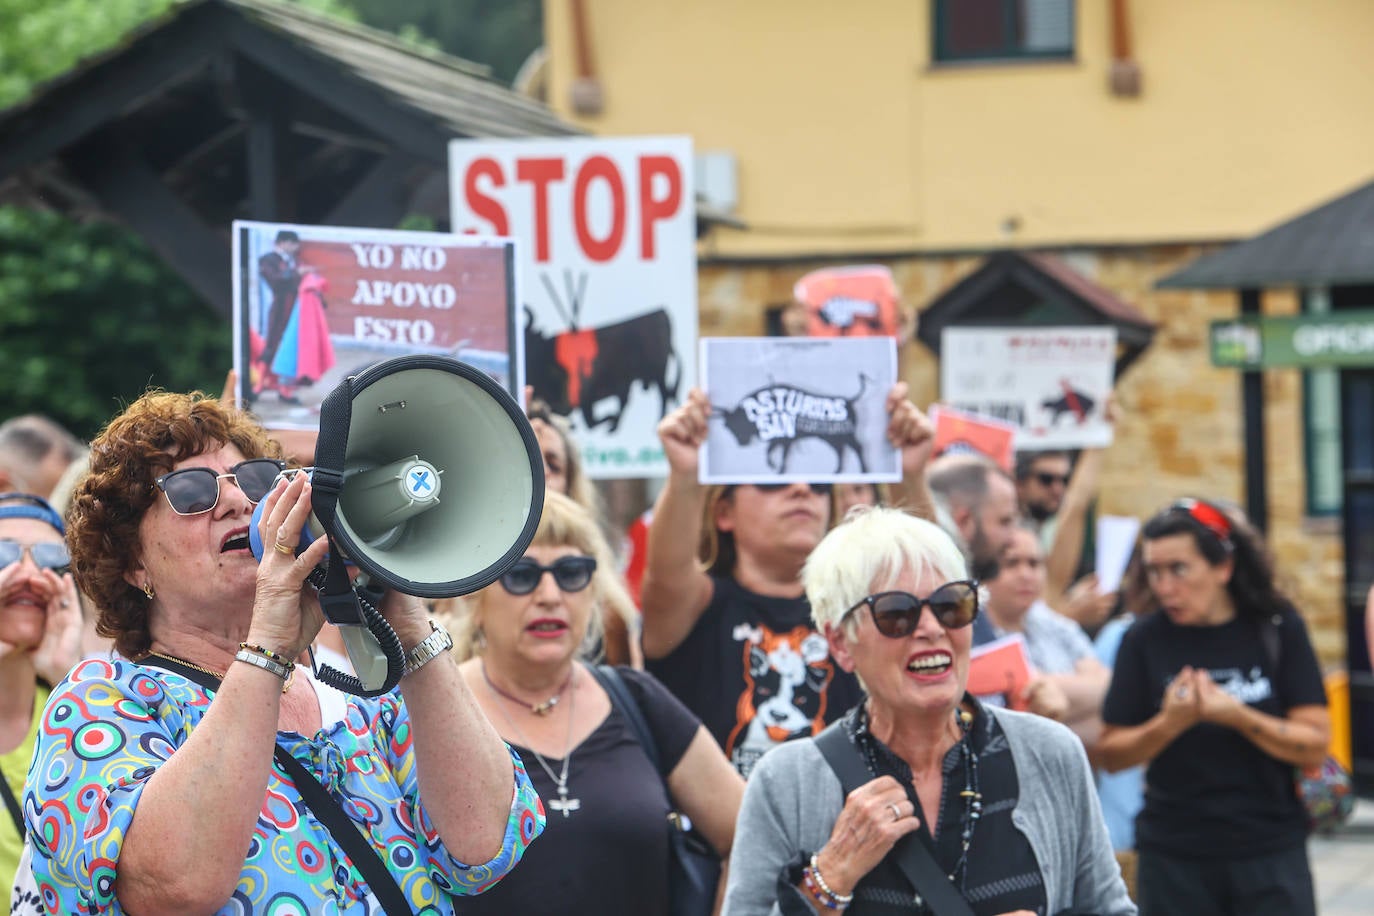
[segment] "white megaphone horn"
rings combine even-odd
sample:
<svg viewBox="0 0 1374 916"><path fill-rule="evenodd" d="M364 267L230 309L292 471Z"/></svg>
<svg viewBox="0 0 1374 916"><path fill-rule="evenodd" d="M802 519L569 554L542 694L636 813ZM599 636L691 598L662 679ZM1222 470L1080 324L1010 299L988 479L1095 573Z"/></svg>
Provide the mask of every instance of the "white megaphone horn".
<svg viewBox="0 0 1374 916"><path fill-rule="evenodd" d="M326 667L318 672L321 680L352 693L373 697L394 687L404 670L403 650L376 605L387 588L427 599L465 595L492 583L523 555L534 536L542 512L544 485L542 456L532 428L515 400L486 373L449 357L404 356L383 361L342 382L322 403L314 467L311 471L313 514L302 541L325 535L331 541L330 558L310 575L328 620L340 628L356 678ZM345 562L357 566L357 580L351 583Z"/></svg>

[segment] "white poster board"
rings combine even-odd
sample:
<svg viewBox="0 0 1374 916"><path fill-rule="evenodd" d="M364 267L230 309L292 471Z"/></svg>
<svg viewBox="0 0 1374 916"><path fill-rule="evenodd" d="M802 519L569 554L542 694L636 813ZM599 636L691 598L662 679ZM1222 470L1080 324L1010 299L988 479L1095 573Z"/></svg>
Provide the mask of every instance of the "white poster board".
<svg viewBox="0 0 1374 916"><path fill-rule="evenodd" d="M941 401L958 409L1014 423L1018 428L1016 449L1068 449L1105 447L1112 442L1112 427L1105 417L1106 402L1113 388L1117 333L1114 328L1084 327L973 328L961 327L942 330L940 363Z"/></svg>
<svg viewBox="0 0 1374 916"><path fill-rule="evenodd" d="M556 412L569 415L590 478L664 476L668 468L655 429L661 418L678 405L695 382L692 361L697 331L695 216L691 139L685 137L453 140L450 145L452 227L454 232L513 236L521 242L518 270L526 360L526 382Z"/></svg>
<svg viewBox="0 0 1374 916"><path fill-rule="evenodd" d="M411 354L452 356L487 372L519 400L522 340L515 319L514 241L507 238L476 238L424 232L236 221L232 225L234 362L240 384L236 397L270 429L317 430L320 404L342 379L386 358Z"/></svg>
<svg viewBox="0 0 1374 916"><path fill-rule="evenodd" d="M701 380L712 406L708 437L700 453L699 478L702 483L868 482L898 482L901 478L900 450L887 440L886 398L897 378L896 344L894 338L765 338L704 338L701 342Z"/></svg>

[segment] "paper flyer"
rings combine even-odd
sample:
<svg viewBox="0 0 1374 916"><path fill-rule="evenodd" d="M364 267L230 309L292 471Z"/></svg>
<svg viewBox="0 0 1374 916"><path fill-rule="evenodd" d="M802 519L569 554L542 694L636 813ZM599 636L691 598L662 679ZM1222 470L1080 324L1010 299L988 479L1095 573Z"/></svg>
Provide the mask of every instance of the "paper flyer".
<svg viewBox="0 0 1374 916"><path fill-rule="evenodd" d="M901 452L887 440L886 397L897 379L896 341L885 337L849 338L763 338L706 338L701 341L701 379L712 406L708 436L700 454L699 477L702 483L896 482L901 480Z"/></svg>
<svg viewBox="0 0 1374 916"><path fill-rule="evenodd" d="M1023 711L1029 707L1022 695L1032 678L1032 670L1022 634L1015 633L973 648L971 654L967 690L986 703Z"/></svg>

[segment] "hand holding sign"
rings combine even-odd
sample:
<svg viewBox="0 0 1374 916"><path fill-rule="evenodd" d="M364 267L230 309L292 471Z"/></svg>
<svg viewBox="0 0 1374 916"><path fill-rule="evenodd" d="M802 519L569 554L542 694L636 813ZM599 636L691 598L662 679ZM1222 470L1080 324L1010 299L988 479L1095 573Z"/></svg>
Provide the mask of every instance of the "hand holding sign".
<svg viewBox="0 0 1374 916"><path fill-rule="evenodd" d="M670 474L695 481L698 473L699 452L706 440L709 426L710 404L705 393L699 387L689 390L687 401L680 407L668 414L658 425L657 432L669 465Z"/></svg>

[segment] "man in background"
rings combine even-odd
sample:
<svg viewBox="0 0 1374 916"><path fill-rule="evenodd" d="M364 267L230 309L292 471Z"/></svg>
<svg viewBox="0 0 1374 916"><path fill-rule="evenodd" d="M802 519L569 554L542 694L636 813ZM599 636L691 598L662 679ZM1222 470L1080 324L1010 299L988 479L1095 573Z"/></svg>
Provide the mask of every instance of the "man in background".
<svg viewBox="0 0 1374 916"><path fill-rule="evenodd" d="M85 454L85 447L75 436L51 419L41 414L28 414L9 419L0 425L0 492L22 492L50 499L59 481L72 463Z"/></svg>
<svg viewBox="0 0 1374 916"><path fill-rule="evenodd" d="M981 455L966 453L941 456L929 464L926 479L936 510L937 520L963 549L974 578L983 581L993 578L997 573L998 558L1011 541L1018 517L1016 488L1010 476L993 462Z"/></svg>

